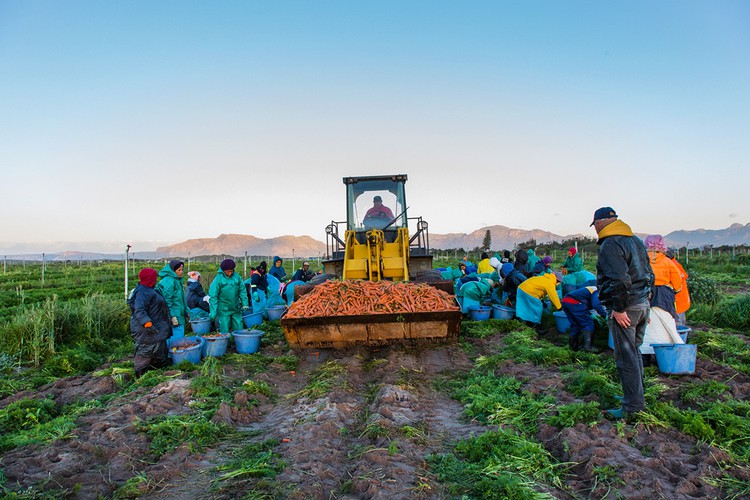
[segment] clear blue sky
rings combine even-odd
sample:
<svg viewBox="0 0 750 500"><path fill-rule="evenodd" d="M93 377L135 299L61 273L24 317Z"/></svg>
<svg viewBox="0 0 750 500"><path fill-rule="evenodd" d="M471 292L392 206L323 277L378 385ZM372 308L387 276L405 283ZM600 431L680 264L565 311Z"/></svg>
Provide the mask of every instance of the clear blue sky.
<svg viewBox="0 0 750 500"><path fill-rule="evenodd" d="M143 250L188 239L238 233L265 237L306 234L323 241L326 222L345 218L343 176L406 172L410 215L423 215L434 233L469 232L487 224L594 236L588 225L595 208L609 204L639 233L666 233L679 229L717 229L750 219L750 1L542 1L524 2L388 1L366 2L255 1L219 2L0 0L0 174L4 188L0 221L0 252L51 250L61 243L73 250L119 250L126 241Z"/></svg>

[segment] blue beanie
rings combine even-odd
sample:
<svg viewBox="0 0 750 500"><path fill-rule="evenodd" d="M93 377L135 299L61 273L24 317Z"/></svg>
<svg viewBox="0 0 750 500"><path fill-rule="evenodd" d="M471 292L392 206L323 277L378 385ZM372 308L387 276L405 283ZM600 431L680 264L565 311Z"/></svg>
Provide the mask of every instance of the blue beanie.
<svg viewBox="0 0 750 500"><path fill-rule="evenodd" d="M508 275L513 269L514 268L514 264L510 263L506 263L502 265L501 270L501 275L504 277Z"/></svg>

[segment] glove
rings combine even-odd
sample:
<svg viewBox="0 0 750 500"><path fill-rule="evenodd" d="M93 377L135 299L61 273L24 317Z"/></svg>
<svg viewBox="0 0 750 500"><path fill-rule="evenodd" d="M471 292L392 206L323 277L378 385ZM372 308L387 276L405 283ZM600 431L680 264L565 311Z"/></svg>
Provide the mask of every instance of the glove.
<svg viewBox="0 0 750 500"><path fill-rule="evenodd" d="M209 302L210 301L210 297L207 295L205 296L204 296L202 300L205 302Z"/></svg>
<svg viewBox="0 0 750 500"><path fill-rule="evenodd" d="M253 292L252 295L253 301L255 302L259 302L259 296L257 292Z"/></svg>
<svg viewBox="0 0 750 500"><path fill-rule="evenodd" d="M173 316L171 319L173 326L179 326L179 322L177 318L178 317Z"/></svg>
<svg viewBox="0 0 750 500"><path fill-rule="evenodd" d="M151 324L153 323L149 321L150 322L146 322L144 325L145 328L150 328L154 325Z"/></svg>

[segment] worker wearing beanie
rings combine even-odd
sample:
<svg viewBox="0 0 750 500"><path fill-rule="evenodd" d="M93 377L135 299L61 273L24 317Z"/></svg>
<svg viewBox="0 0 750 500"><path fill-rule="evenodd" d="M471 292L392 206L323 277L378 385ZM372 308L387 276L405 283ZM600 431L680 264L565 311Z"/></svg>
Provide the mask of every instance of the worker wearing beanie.
<svg viewBox="0 0 750 500"><path fill-rule="evenodd" d="M578 254L578 250L574 247L570 247L568 251L568 256L565 261L562 267L562 271L564 275L571 273L579 272L583 270L582 258Z"/></svg>
<svg viewBox="0 0 750 500"><path fill-rule="evenodd" d="M216 276L210 285L209 292L210 318L217 321L219 332L226 333L242 329L243 327L242 312L248 308L248 301L242 278L235 270L236 265L233 259L225 259L221 263Z"/></svg>
<svg viewBox="0 0 750 500"><path fill-rule="evenodd" d="M165 341L172 335L172 327L169 308L164 298L154 290L157 277L157 270L149 268L145 268L139 272L139 281L128 300L128 304L131 310L130 328L132 336L135 342L134 365L135 376L139 377L149 369L165 367L168 362L168 349Z"/></svg>
<svg viewBox="0 0 750 500"><path fill-rule="evenodd" d="M182 278L184 270L184 264L181 260L172 259L159 273L160 281L155 289L163 296L169 307L172 325L172 339L184 337L184 326L186 322L186 313L187 309L184 290L182 284Z"/></svg>

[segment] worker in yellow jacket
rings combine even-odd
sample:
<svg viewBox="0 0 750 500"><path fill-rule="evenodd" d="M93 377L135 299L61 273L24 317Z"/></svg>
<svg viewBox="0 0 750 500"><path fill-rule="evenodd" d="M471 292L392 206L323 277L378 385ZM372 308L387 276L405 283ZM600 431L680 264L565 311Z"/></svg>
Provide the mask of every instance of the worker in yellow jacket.
<svg viewBox="0 0 750 500"><path fill-rule="evenodd" d="M562 309L561 303L556 288L557 283L562 282L562 275L558 272L552 272L529 278L518 286L516 309L516 316L520 319L536 324L540 324L543 308L543 301L546 295L556 310Z"/></svg>

